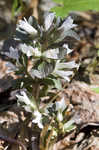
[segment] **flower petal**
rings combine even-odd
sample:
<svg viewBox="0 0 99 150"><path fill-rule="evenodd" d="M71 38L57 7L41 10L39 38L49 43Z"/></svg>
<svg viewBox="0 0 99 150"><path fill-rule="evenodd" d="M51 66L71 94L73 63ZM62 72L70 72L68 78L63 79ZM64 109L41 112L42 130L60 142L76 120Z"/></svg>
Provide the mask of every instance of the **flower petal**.
<svg viewBox="0 0 99 150"><path fill-rule="evenodd" d="M57 34L56 32L57 36L57 40L56 38L55 42L59 42L63 40L66 36L75 37L73 38L79 39L76 33L74 31L70 30L76 26L77 25L73 24L73 19L70 17L69 16L57 30ZM69 31L70 31L70 32L69 33Z"/></svg>
<svg viewBox="0 0 99 150"><path fill-rule="evenodd" d="M4 54L10 58L16 59L16 61L19 57L18 49L14 48L11 46L9 50L9 52L5 52Z"/></svg>
<svg viewBox="0 0 99 150"><path fill-rule="evenodd" d="M32 121L32 122L38 124L38 127L42 129L43 127L42 120L42 116L40 112L36 110L37 111L34 111L35 120L34 118Z"/></svg>
<svg viewBox="0 0 99 150"><path fill-rule="evenodd" d="M37 30L30 25L24 17L24 20L19 20L19 22L16 29L17 31L18 28L23 30L27 32L29 34L33 35L37 35Z"/></svg>
<svg viewBox="0 0 99 150"><path fill-rule="evenodd" d="M70 81L69 76L73 74L73 71L63 71L57 70L52 73L56 75L57 75L69 82Z"/></svg>
<svg viewBox="0 0 99 150"><path fill-rule="evenodd" d="M17 94L16 96L20 102L23 102L27 105L33 108L34 110L36 107L36 103L35 105L33 101L30 100L32 99L29 99L29 98L24 91L21 91L21 95L19 95Z"/></svg>
<svg viewBox="0 0 99 150"><path fill-rule="evenodd" d="M65 32L71 29L72 28L76 27L78 25L73 24L73 19L69 16L63 23L61 26L61 28L60 26L58 30L60 30L64 29Z"/></svg>
<svg viewBox="0 0 99 150"><path fill-rule="evenodd" d="M76 61L70 61L72 62L62 63L56 63L56 68L61 69L63 69L70 68L68 69L77 68L80 66L74 62Z"/></svg>
<svg viewBox="0 0 99 150"><path fill-rule="evenodd" d="M47 57L45 58L58 59L59 49L57 48L55 49L48 50L43 53L43 56Z"/></svg>
<svg viewBox="0 0 99 150"><path fill-rule="evenodd" d="M61 122L63 119L63 117L62 112L58 111L57 114L57 120Z"/></svg>
<svg viewBox="0 0 99 150"><path fill-rule="evenodd" d="M56 107L56 111L60 111L60 109L62 113L65 109L66 108L66 104L65 101L64 96L60 101L56 101L55 103Z"/></svg>
<svg viewBox="0 0 99 150"><path fill-rule="evenodd" d="M53 22L55 15L55 13L48 13L48 15L47 13L45 17L44 26L46 31L50 28Z"/></svg>
<svg viewBox="0 0 99 150"><path fill-rule="evenodd" d="M25 44L20 44L19 47L23 53L27 55L28 57L33 56L40 57L41 56L41 52L37 49L39 48L34 48L31 46L29 46Z"/></svg>
<svg viewBox="0 0 99 150"><path fill-rule="evenodd" d="M67 55L73 51L71 48L70 50L67 44L64 44L63 47L64 48L67 50Z"/></svg>

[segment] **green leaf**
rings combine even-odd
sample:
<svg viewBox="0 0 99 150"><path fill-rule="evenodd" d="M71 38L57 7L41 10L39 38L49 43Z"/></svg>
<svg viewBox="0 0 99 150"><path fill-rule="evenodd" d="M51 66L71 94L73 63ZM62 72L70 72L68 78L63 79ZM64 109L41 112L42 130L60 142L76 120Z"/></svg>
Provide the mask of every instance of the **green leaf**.
<svg viewBox="0 0 99 150"><path fill-rule="evenodd" d="M32 77L32 78L36 77L40 79L42 79L46 77L53 72L54 68L54 67L53 63L49 63L45 61L46 62L43 61L38 63L41 63L39 64L38 65L35 69L31 69L30 74Z"/></svg>
<svg viewBox="0 0 99 150"><path fill-rule="evenodd" d="M69 127L65 129L65 132L69 132L75 129L77 127L74 125L73 125L69 126Z"/></svg>
<svg viewBox="0 0 99 150"><path fill-rule="evenodd" d="M99 94L99 87L95 88L92 88L92 89L94 92Z"/></svg>
<svg viewBox="0 0 99 150"><path fill-rule="evenodd" d="M56 88L60 90L62 90L62 85L60 79L52 79L55 85L55 89Z"/></svg>
<svg viewBox="0 0 99 150"><path fill-rule="evenodd" d="M99 11L99 0L52 0L55 2L61 4L59 7L55 7L51 9L52 11L56 12L56 15L59 16L64 17L68 15L68 13L70 13L72 11L79 11L94 10Z"/></svg>
<svg viewBox="0 0 99 150"><path fill-rule="evenodd" d="M24 8L23 4L23 0L14 0L12 6L12 18L19 14L21 11L22 13L22 11Z"/></svg>
<svg viewBox="0 0 99 150"><path fill-rule="evenodd" d="M16 9L18 6L18 0L14 0L12 7L12 16L14 17Z"/></svg>
<svg viewBox="0 0 99 150"><path fill-rule="evenodd" d="M99 51L98 49L97 55L99 56Z"/></svg>

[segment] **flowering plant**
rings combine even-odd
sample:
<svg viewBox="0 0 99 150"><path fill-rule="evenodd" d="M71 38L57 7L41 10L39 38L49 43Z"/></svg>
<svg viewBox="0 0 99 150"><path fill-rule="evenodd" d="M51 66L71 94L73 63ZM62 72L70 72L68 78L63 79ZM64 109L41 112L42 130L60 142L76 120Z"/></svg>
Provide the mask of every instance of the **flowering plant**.
<svg viewBox="0 0 99 150"><path fill-rule="evenodd" d="M51 133L52 135L50 140L55 139L61 134L72 130L75 126L73 125L74 121L72 120L67 121L65 113L67 109L66 103L64 97L60 99L60 101L53 102L52 99L56 94L56 92L63 90L62 85L64 82L68 82L73 75L73 69L78 69L79 65L75 63L75 61L66 62L66 56L72 51L65 42L65 39L67 36L72 37L79 39L78 35L71 29L76 27L71 17L69 17L63 20L59 17L57 19L54 13L46 13L44 17L44 24L40 26L32 15L27 21L24 17L24 20L20 20L16 28L16 33L14 38L18 43L17 49L10 47L10 51L5 54L12 59L8 65L9 71L14 71L19 77L17 80L21 93L16 95L18 102L22 104L26 111L32 113L32 123L39 127L42 131L43 136L44 134L43 140L46 136L44 131L46 131L46 135L47 134ZM26 89L26 92L22 90L23 89Z"/></svg>

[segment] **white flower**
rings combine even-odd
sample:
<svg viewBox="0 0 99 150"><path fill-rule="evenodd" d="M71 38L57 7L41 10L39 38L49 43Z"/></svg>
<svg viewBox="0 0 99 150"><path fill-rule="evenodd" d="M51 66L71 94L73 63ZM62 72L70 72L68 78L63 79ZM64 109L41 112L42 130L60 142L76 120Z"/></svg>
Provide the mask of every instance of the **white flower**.
<svg viewBox="0 0 99 150"><path fill-rule="evenodd" d="M62 113L65 109L66 107L66 105L64 97L59 101L55 102L56 107L56 111L61 110Z"/></svg>
<svg viewBox="0 0 99 150"><path fill-rule="evenodd" d="M63 115L61 111L58 111L57 114L57 120L61 122L63 119Z"/></svg>
<svg viewBox="0 0 99 150"><path fill-rule="evenodd" d="M34 104L34 102L29 99L29 98L24 91L21 91L21 95L19 95L17 94L16 96L20 102L23 102L28 106L32 107L34 110L36 108L36 104Z"/></svg>
<svg viewBox="0 0 99 150"><path fill-rule="evenodd" d="M69 49L68 45L66 44L64 44L62 48L51 49L44 52L43 53L42 55L47 58L56 59L63 59L65 55L66 55L72 52L74 50Z"/></svg>
<svg viewBox="0 0 99 150"><path fill-rule="evenodd" d="M23 53L27 55L28 57L33 56L40 57L41 56L41 52L37 49L39 48L34 48L31 46L29 46L25 44L20 44L19 47Z"/></svg>
<svg viewBox="0 0 99 150"><path fill-rule="evenodd" d="M73 24L73 19L69 16L63 23L59 28L59 30L64 29L64 33L65 32L77 26L78 25Z"/></svg>
<svg viewBox="0 0 99 150"><path fill-rule="evenodd" d="M42 129L43 127L42 120L42 116L40 112L36 110L35 112L34 110L34 115L35 119L32 120L32 122L38 124L38 127Z"/></svg>
<svg viewBox="0 0 99 150"><path fill-rule="evenodd" d="M66 105L64 97L59 101L55 102L56 107L56 111L58 111L57 114L57 119L58 121L62 121L63 119L63 114L62 114L66 107Z"/></svg>
<svg viewBox="0 0 99 150"><path fill-rule="evenodd" d="M17 26L16 30L18 30L18 28L25 30L27 33L35 36L37 35L37 30L29 24L25 18L23 19L25 20L19 20L19 22Z"/></svg>
<svg viewBox="0 0 99 150"><path fill-rule="evenodd" d="M59 38L55 40L57 41L55 42L59 42L63 40L66 36L75 37L76 36L77 38L78 40L78 38L77 34L73 31L72 32L72 28L76 27L75 23L74 25L73 23L73 19L70 17L68 17L58 29L57 32L59 34ZM75 36L74 35L75 33Z"/></svg>
<svg viewBox="0 0 99 150"><path fill-rule="evenodd" d="M18 49L17 48L13 48L12 45L9 50L9 52L5 52L5 56L6 55L9 57L17 60L19 57Z"/></svg>
<svg viewBox="0 0 99 150"><path fill-rule="evenodd" d="M60 61L59 59L56 63L55 69L54 70L52 74L57 75L69 82L70 80L69 76L73 75L73 71L66 71L62 69L70 69L77 68L80 66L74 62L76 61L73 61L65 63L60 63Z"/></svg>
<svg viewBox="0 0 99 150"><path fill-rule="evenodd" d="M55 49L51 49L44 52L43 55L44 56L47 58L56 59L58 59L59 49L57 48Z"/></svg>
<svg viewBox="0 0 99 150"><path fill-rule="evenodd" d="M73 74L73 71L66 71L56 70L52 73L55 75L57 75L69 82L70 80L69 76Z"/></svg>
<svg viewBox="0 0 99 150"><path fill-rule="evenodd" d="M64 43L63 48L67 49L67 54L71 53L73 50L69 49L68 45L66 43L65 45Z"/></svg>
<svg viewBox="0 0 99 150"><path fill-rule="evenodd" d="M61 63L58 61L57 60L56 67L59 71L59 69L64 69L69 68L67 69L77 68L80 66L74 62L76 61L65 62L67 63Z"/></svg>
<svg viewBox="0 0 99 150"><path fill-rule="evenodd" d="M35 54L34 52L35 56L40 57L41 56L41 52L37 49L39 48L34 48Z"/></svg>

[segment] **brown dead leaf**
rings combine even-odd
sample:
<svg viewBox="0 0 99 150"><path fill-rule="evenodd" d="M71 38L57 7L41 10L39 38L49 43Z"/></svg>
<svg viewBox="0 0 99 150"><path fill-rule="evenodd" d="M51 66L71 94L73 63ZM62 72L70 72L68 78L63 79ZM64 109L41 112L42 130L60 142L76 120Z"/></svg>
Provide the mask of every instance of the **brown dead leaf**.
<svg viewBox="0 0 99 150"><path fill-rule="evenodd" d="M66 101L70 101L68 102L71 103L74 107L75 113L76 123L79 124L93 123L99 122L99 94L94 93L96 92L91 91L90 87L86 84L81 82L79 82L76 81L71 84L70 84L68 88L64 90L64 94L65 94Z"/></svg>

